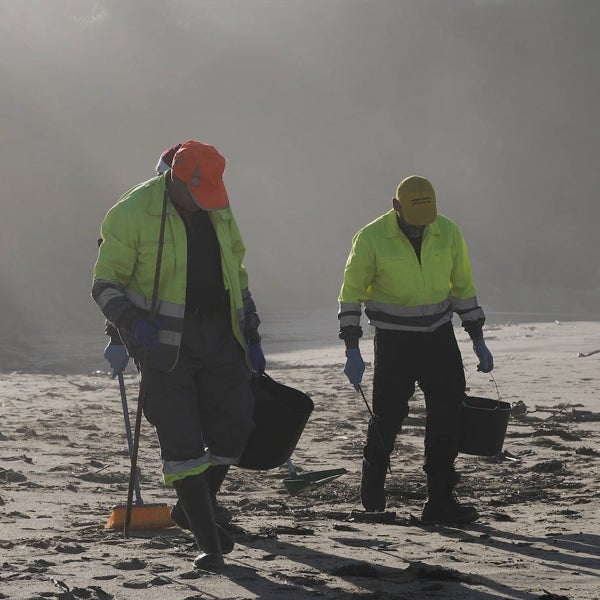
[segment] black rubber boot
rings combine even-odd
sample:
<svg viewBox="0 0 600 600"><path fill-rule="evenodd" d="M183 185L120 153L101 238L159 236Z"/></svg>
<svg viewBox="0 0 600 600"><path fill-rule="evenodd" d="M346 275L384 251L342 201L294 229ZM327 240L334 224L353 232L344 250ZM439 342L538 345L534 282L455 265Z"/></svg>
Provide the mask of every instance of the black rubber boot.
<svg viewBox="0 0 600 600"><path fill-rule="evenodd" d="M222 526L226 526L232 519L232 515L230 511L217 500L217 495L229 470L230 465L219 465L215 466L211 466L206 472L210 495L213 501L213 506L217 523Z"/></svg>
<svg viewBox="0 0 600 600"><path fill-rule="evenodd" d="M384 512L386 505L386 498L384 486L390 456L399 427L389 428L383 428L381 422L375 414L371 419L368 426L366 443L363 450L363 457L360 493L363 506L367 512Z"/></svg>
<svg viewBox="0 0 600 600"><path fill-rule="evenodd" d="M175 482L175 486L178 497L198 546L200 553L194 561L194 568L211 571L219 571L224 567L223 554L218 527L215 521L212 503L206 478L204 473L191 476Z"/></svg>
<svg viewBox="0 0 600 600"><path fill-rule="evenodd" d="M215 499L213 501L213 510L216 522L221 528L226 526L232 521L232 513ZM190 530L190 527L180 502L178 501L173 507L170 512L171 518L177 526L183 529Z"/></svg>
<svg viewBox="0 0 600 600"><path fill-rule="evenodd" d="M223 527L229 524L232 519L232 514L226 507L219 503L216 497L226 476L229 469L229 465L219 465L217 466L211 466L205 473L210 493L213 503L213 509L217 524ZM177 526L188 531L190 527L180 502L177 502L171 510L171 519L175 522Z"/></svg>
<svg viewBox="0 0 600 600"><path fill-rule="evenodd" d="M217 509L213 506L213 511L215 515L215 521L217 524L217 528L223 554L229 554L233 549L235 544L232 537L223 527L219 521ZM182 529L191 531L190 524L180 501L178 501L173 507L170 512L170 517L175 524ZM232 519L230 518L225 522L228 523ZM228 510L223 507L226 512L230 514Z"/></svg>
<svg viewBox="0 0 600 600"><path fill-rule="evenodd" d="M363 458L361 484L360 489L361 501L366 511L371 512L382 512L385 510L386 500L384 485L386 476L387 465L375 465Z"/></svg>
<svg viewBox="0 0 600 600"><path fill-rule="evenodd" d="M427 475L428 498L424 504L421 521L426 524L449 524L466 523L475 521L480 517L474 506L460 504L453 492L454 487L458 479L456 472L452 471Z"/></svg>
<svg viewBox="0 0 600 600"><path fill-rule="evenodd" d="M170 516L173 522L181 529L190 530L190 526L180 501L178 500L176 504L172 508L170 511Z"/></svg>
<svg viewBox="0 0 600 600"><path fill-rule="evenodd" d="M219 491L228 472L231 465L211 465L209 469L205 472L210 494L214 498Z"/></svg>

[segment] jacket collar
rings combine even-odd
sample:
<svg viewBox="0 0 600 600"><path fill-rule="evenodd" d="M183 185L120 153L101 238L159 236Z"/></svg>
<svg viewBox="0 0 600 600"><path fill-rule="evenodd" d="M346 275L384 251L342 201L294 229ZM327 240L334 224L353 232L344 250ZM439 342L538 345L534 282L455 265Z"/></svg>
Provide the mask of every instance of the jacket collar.
<svg viewBox="0 0 600 600"><path fill-rule="evenodd" d="M163 197L166 187L166 176L168 171L148 181L147 184L151 191L152 196L147 208L149 214L157 216L162 215ZM232 215L230 207L223 209L208 211L212 219L219 218L225 220L229 220ZM167 205L167 215L179 215L176 207L169 201Z"/></svg>
<svg viewBox="0 0 600 600"><path fill-rule="evenodd" d="M384 229L384 238L390 238L399 237L404 235L397 223L397 216L395 210L391 209L388 213L385 214ZM437 220L426 227L426 232L431 235L440 235L440 230Z"/></svg>

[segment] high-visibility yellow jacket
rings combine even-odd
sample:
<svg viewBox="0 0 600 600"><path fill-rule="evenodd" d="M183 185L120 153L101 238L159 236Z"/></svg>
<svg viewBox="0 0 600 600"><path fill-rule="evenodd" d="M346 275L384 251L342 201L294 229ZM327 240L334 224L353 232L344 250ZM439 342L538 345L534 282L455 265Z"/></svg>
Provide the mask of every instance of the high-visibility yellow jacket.
<svg viewBox="0 0 600 600"><path fill-rule="evenodd" d="M339 312L340 328L359 328L363 303L370 324L378 328L410 331L431 332L452 319L454 311L459 315L466 329L471 321L480 328L485 318L483 310L479 307L466 245L459 227L447 217L438 214L436 221L426 227L423 235L419 260L412 244L399 227L395 211L391 210L360 230L353 238L352 248L345 267L344 278L339 297Z"/></svg>
<svg viewBox="0 0 600 600"><path fill-rule="evenodd" d="M152 301L165 182L164 173L127 191L108 212L101 226L101 242L93 277L92 295L108 320L118 326L124 314L132 310L132 306L144 316L149 315ZM165 372L171 370L177 362L185 311L187 268L187 239L185 226L178 212L169 200L168 204L157 299L157 318L161 325L159 348L147 353L148 364ZM246 349L244 331L247 327L246 313L255 315L255 307L248 289L248 275L242 263L245 247L231 208L208 212L220 246L224 285L229 295L232 329L242 348ZM140 354L141 349L133 347L134 341L124 336L130 352Z"/></svg>

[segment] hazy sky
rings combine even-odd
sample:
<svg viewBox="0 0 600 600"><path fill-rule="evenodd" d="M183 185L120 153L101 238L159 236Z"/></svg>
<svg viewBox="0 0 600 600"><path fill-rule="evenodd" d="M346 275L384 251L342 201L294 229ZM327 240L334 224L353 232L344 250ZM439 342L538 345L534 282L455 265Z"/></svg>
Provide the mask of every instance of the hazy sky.
<svg viewBox="0 0 600 600"><path fill-rule="evenodd" d="M489 310L594 313L599 301L598 233L599 127L600 1L584 0L177 0L166 1L0 0L0 80L1 173L0 266L1 333L22 328L102 330L102 318L89 293L99 227L106 210L131 186L150 177L162 148L193 137L214 144L227 158L226 185L245 240L252 292L262 310L332 307L332 332L336 330L335 310L344 264L354 231L389 209L395 185L412 172L429 177L437 191L439 210L462 225L473 260L480 301Z"/></svg>

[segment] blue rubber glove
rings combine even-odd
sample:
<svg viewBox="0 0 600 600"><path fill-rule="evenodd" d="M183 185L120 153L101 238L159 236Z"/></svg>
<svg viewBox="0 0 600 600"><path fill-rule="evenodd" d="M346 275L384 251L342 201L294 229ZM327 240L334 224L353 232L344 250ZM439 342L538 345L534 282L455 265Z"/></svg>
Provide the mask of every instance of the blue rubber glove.
<svg viewBox="0 0 600 600"><path fill-rule="evenodd" d="M266 360L260 343L257 342L249 345L248 352L253 371L258 375L262 375L265 371L266 365Z"/></svg>
<svg viewBox="0 0 600 600"><path fill-rule="evenodd" d="M362 378L365 369L365 365L359 348L346 349L345 353L347 358L344 369L344 372L353 386L358 391Z"/></svg>
<svg viewBox="0 0 600 600"><path fill-rule="evenodd" d="M484 373L488 373L492 371L494 366L493 362L493 358L491 353L487 347L485 343L484 339L480 339L473 342L473 347L474 351L480 362L477 367L477 370Z"/></svg>
<svg viewBox="0 0 600 600"><path fill-rule="evenodd" d="M138 318L132 321L131 330L132 335L135 340L146 349L151 350L156 349L159 344L159 333L162 328L159 320L151 321L147 319Z"/></svg>
<svg viewBox="0 0 600 600"><path fill-rule="evenodd" d="M112 369L111 379L114 379L117 375L125 370L129 361L129 356L124 345L120 344L116 344L109 342L104 351L104 357L108 362Z"/></svg>

